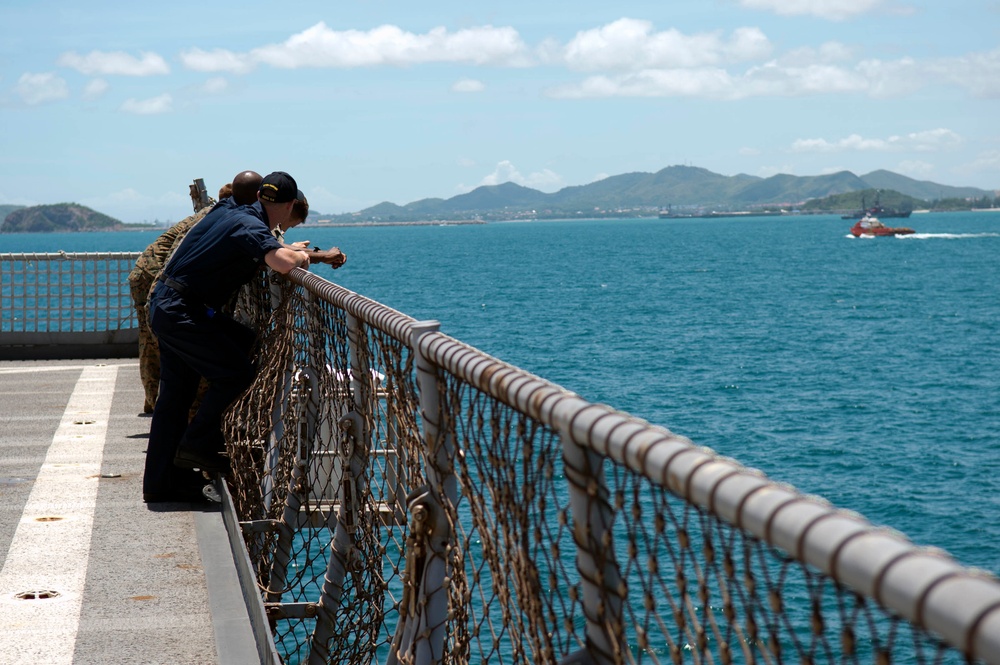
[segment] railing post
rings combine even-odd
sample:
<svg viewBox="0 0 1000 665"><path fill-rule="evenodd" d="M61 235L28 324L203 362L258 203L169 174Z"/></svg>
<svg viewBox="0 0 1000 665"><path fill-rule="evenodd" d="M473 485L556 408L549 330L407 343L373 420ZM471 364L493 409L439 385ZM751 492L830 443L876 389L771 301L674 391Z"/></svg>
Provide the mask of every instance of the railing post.
<svg viewBox="0 0 1000 665"><path fill-rule="evenodd" d="M268 577L268 586L264 596L265 602L279 603L284 592L287 578L287 568L291 558L292 541L303 498L299 489L303 484L309 453L308 447L315 433L318 413L318 382L315 374L307 369L296 369L293 359L284 372L285 390L281 391L281 399L274 404L272 414L273 444L268 458L273 463L277 463L281 454L280 443L285 434L283 426L284 413L292 406L296 417L296 429L293 435L296 443L295 460L290 477L280 520L277 526L277 540ZM273 283L268 284L274 310L279 309L282 297L281 289ZM289 306L285 313L284 321L279 325L290 335L294 330L294 314ZM276 467L272 465L268 478L272 476Z"/></svg>
<svg viewBox="0 0 1000 665"><path fill-rule="evenodd" d="M280 602L287 581L287 568L291 558L292 541L305 495L311 451L315 442L319 409L319 397L318 380L310 369L302 369L293 378L294 386L291 395L296 402L295 460L290 477L276 543L266 597L266 602Z"/></svg>
<svg viewBox="0 0 1000 665"><path fill-rule="evenodd" d="M411 528L407 541L405 587L399 610L400 617L387 661L391 665L401 662L416 665L433 665L443 661L448 615L448 551L452 536L447 507L458 505L458 480L454 473L455 442L453 436L441 428L443 409L439 396L439 379L437 366L425 357L420 349L422 336L440 329L437 321L418 322L411 330L410 352L414 353L422 423L427 456L426 473L428 485L413 492L407 499L411 515Z"/></svg>
<svg viewBox="0 0 1000 665"><path fill-rule="evenodd" d="M317 622L312 635L309 664L324 665L330 661L328 644L334 633L333 614L342 597L344 580L358 552L355 543L362 513L365 509L364 500L371 493L360 484L367 476L365 472L369 464L372 447L371 436L371 400L376 391L373 385L374 379L368 360L367 335L363 322L353 315L347 314L350 367L350 393L352 400L352 411L337 422L344 435L354 440L347 468L341 471L341 486L338 490L339 505L327 569L318 604Z"/></svg>
<svg viewBox="0 0 1000 665"><path fill-rule="evenodd" d="M576 442L572 437L570 425L566 425L560 432L564 458L564 471L568 482L574 539L577 549L577 565L581 579L583 608L586 621L586 654L579 652L567 655L561 664L588 663L603 665L620 662L623 631L623 602L625 587L614 553L612 526L614 517L603 467L604 458Z"/></svg>

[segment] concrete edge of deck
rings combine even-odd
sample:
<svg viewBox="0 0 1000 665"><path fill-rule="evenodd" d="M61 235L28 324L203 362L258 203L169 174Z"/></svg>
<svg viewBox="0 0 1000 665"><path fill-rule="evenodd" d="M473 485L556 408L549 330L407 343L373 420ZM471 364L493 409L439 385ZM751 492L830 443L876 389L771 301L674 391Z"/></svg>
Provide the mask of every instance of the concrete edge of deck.
<svg viewBox="0 0 1000 665"><path fill-rule="evenodd" d="M222 511L195 513L195 527L204 569L210 610L220 665L243 665L262 661L258 652L258 647L245 600L245 590L241 585L235 562L240 553L232 551L232 543Z"/></svg>
<svg viewBox="0 0 1000 665"><path fill-rule="evenodd" d="M143 393L136 360L105 357L96 359L2 361L0 365L0 523L0 599L5 628L0 633L0 660L13 665L42 662L58 665L77 662L219 663L226 665L278 662L254 578L246 589L237 567L243 552L241 531L230 504L143 504L141 486L149 419L142 416ZM33 601L16 600L17 592L29 589L51 589L62 592L60 599ZM42 529L56 545L39 547L23 534ZM88 401L100 402L103 410L92 409ZM64 536L77 534L71 548Z"/></svg>

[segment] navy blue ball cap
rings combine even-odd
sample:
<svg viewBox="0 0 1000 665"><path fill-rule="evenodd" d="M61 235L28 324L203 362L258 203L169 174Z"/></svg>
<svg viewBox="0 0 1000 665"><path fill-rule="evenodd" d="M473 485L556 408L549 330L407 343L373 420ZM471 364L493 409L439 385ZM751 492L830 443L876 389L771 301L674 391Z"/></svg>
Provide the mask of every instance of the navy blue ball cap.
<svg viewBox="0 0 1000 665"><path fill-rule="evenodd" d="M259 191L259 195L261 200L273 203L284 203L292 201L296 199L299 191L295 180L288 174L284 172L273 172L263 178Z"/></svg>

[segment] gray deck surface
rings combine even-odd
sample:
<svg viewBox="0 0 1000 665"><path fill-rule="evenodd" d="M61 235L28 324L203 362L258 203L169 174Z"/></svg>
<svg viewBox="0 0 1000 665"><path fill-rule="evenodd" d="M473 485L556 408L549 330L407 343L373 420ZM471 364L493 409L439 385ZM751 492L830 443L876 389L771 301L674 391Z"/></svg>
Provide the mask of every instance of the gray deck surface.
<svg viewBox="0 0 1000 665"><path fill-rule="evenodd" d="M136 359L0 362L0 663L170 664L205 663L246 664L259 662L220 510L191 504L143 504L141 482L150 418L141 415L143 397ZM53 496L44 506L46 520L38 520L36 485L42 486L44 475L74 464L52 464L57 434L74 390L86 392L86 382L79 381L86 369L102 365L115 383L102 446L96 446L98 470L54 485L65 488L67 496ZM59 597L22 599L17 595L36 590L57 591ZM38 545L26 534L39 528L55 545ZM72 577L47 569L77 569L79 593L73 591ZM62 538L58 528L76 535Z"/></svg>

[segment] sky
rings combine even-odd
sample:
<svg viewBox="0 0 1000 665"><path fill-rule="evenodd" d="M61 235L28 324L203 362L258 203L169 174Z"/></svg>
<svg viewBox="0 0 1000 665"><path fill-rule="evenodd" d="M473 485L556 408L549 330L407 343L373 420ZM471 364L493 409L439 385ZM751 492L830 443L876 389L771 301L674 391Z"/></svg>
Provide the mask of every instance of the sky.
<svg viewBox="0 0 1000 665"><path fill-rule="evenodd" d="M318 213L354 212L387 200L401 205L428 197L445 198L506 181L549 192L628 172L655 172L672 165L698 166L723 175L818 175L845 170L861 175L880 169L947 185L1000 189L1000 0L699 0L502 2L365 0L223 3L176 0L166 3L3 0L0 14L0 204L36 205L74 201L129 223L177 221L191 212L188 184L202 177L211 194L242 170L289 172Z"/></svg>

